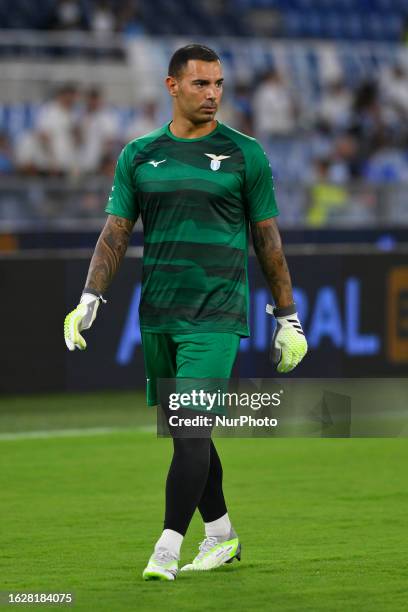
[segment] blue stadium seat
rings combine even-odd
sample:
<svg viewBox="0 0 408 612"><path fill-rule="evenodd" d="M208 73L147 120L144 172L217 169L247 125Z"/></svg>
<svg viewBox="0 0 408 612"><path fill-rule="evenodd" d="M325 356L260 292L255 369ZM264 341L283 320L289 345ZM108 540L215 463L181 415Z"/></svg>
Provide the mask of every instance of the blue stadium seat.
<svg viewBox="0 0 408 612"><path fill-rule="evenodd" d="M304 16L302 22L302 32L306 37L315 38L320 38L322 34L321 14L316 11L308 13L307 17Z"/></svg>
<svg viewBox="0 0 408 612"><path fill-rule="evenodd" d="M327 38L336 39L341 39L345 37L344 24L348 17L339 13L324 11L322 11L321 15L321 19L322 27L325 32Z"/></svg>
<svg viewBox="0 0 408 612"><path fill-rule="evenodd" d="M387 39L391 41L396 41L400 39L402 32L404 22L404 18L400 14L394 13L388 16L384 23L386 30L387 34Z"/></svg>
<svg viewBox="0 0 408 612"><path fill-rule="evenodd" d="M381 14L377 13L372 13L367 15L364 21L365 25L365 32L368 40L379 41L384 40L385 28L385 22L384 18Z"/></svg>
<svg viewBox="0 0 408 612"><path fill-rule="evenodd" d="M315 3L314 0L296 0L296 2L294 2L294 6L298 9L297 10L304 12L307 12L315 10L318 8Z"/></svg>
<svg viewBox="0 0 408 612"><path fill-rule="evenodd" d="M229 0L219 14L213 14L204 2L191 2L191 0L177 0L177 11L169 0L154 0L140 3L143 26L146 32L158 35L175 34L192 35L215 35L244 36L256 34L249 26L248 13L251 9L275 9L281 13L284 26L284 34L289 37L301 37L318 39L349 40L395 41L399 40L404 21L408 15L408 0ZM0 19L1 27L8 28L31 29L46 28L58 0L42 0L38 3L31 0L0 0ZM93 0L80 0L86 15L92 12ZM111 0L113 6L119 6L123 0Z"/></svg>
<svg viewBox="0 0 408 612"><path fill-rule="evenodd" d="M362 21L359 14L352 13L347 16L347 19L344 19L343 28L345 38L352 40L358 41L362 38L363 28Z"/></svg>
<svg viewBox="0 0 408 612"><path fill-rule="evenodd" d="M297 38L304 35L304 20L299 12L293 11L295 12L287 12L284 17L284 24L285 32L287 36Z"/></svg>

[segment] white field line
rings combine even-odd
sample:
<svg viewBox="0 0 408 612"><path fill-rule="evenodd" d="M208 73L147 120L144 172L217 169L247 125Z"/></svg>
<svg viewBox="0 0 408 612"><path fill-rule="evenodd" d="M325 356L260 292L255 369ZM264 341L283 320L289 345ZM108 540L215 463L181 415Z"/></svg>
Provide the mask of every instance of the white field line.
<svg viewBox="0 0 408 612"><path fill-rule="evenodd" d="M97 427L70 429L44 430L34 431L18 432L0 433L0 441L15 440L38 439L73 437L83 437L90 436L105 435L113 433L133 432L147 432L151 433L156 431L156 426L150 425L135 427Z"/></svg>

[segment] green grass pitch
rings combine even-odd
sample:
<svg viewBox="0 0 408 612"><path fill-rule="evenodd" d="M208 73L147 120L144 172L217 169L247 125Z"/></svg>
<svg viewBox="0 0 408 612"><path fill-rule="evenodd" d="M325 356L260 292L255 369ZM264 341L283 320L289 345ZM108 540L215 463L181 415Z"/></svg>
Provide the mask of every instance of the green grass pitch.
<svg viewBox="0 0 408 612"><path fill-rule="evenodd" d="M157 438L148 428L153 422L153 412L143 407L143 395L129 393L3 398L0 403L1 511L0 591L75 592L76 602L73 611L90 611L217 610L336 611L355 610L371 612L407 610L408 440L402 439L218 439L216 443L224 463L225 489L230 515L243 543L242 560L209 573L181 574L174 583L143 582L140 576L162 526L165 478L171 451L171 441ZM190 562L204 533L198 516L194 517L182 550L182 562ZM58 430L54 437L29 437L18 433L40 430ZM33 610L33 606L18 606L18 609ZM90 427L82 432L64 431ZM7 438L5 432L15 432Z"/></svg>

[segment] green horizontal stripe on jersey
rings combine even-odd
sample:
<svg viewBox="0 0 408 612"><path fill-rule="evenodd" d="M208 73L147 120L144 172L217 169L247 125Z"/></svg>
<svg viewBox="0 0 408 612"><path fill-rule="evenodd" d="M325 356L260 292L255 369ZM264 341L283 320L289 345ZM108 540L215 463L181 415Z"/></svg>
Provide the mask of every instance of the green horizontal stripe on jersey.
<svg viewBox="0 0 408 612"><path fill-rule="evenodd" d="M185 221L181 224L183 231L183 236L189 237L194 236L199 237L201 243L212 245L215 240L218 245L230 247L238 249L245 249L246 244L245 239L239 231L231 235L222 230L216 230L211 227L206 227L201 223L199 224L195 221ZM158 243L166 241L176 242L180 240L180 232L178 227L171 227L166 231L165 229L152 231L148 233L148 240L152 243Z"/></svg>
<svg viewBox="0 0 408 612"><path fill-rule="evenodd" d="M227 175L218 172L212 173L205 172L192 178L186 178L186 173L184 170L177 179L174 169L169 177L165 175L147 180L140 180L137 197L139 198L143 193L154 193L159 191L161 194L168 192L176 197L180 191L194 190L228 199L230 203L242 206L242 200L238 196L240 183L238 179L233 176Z"/></svg>
<svg viewBox="0 0 408 612"><path fill-rule="evenodd" d="M234 268L245 268L246 254L245 250L222 245L218 245L192 242L168 241L164 241L157 243L151 243L146 241L144 245L144 262L147 257L153 261L148 263L154 263L155 259L167 260L168 263L175 263L176 259L180 263L187 263L192 262L201 267L205 270L207 266L214 266L219 265Z"/></svg>
<svg viewBox="0 0 408 612"><path fill-rule="evenodd" d="M183 305L195 308L200 311L208 307L212 310L216 306L225 311L235 311L244 303L246 296L242 290L240 285L230 291L218 281L218 287L214 282L211 288L200 286L194 286L164 287L160 288L147 284L142 292L143 302L146 300L151 303L158 304L162 307L170 307L179 305Z"/></svg>
<svg viewBox="0 0 408 612"><path fill-rule="evenodd" d="M165 327L169 327L173 321L179 321L180 323L184 320L185 327L189 328L191 322L198 324L202 321L206 322L209 318L215 324L221 323L227 328L238 323L242 325L244 330L247 324L246 318L243 312L226 312L222 310L217 306L211 307L206 307L199 311L194 307L188 306L183 306L179 304L175 307L166 307L151 303L146 300L141 304L139 312L144 326ZM181 323L180 329L184 326Z"/></svg>
<svg viewBox="0 0 408 612"><path fill-rule="evenodd" d="M199 306L199 300L202 300L218 291L220 301L224 302L226 297L230 296L232 304L241 296L246 298L246 287L240 282L214 276L208 277L203 274L192 274L191 271L180 275L174 274L171 278L162 273L156 273L152 272L150 277L143 276L144 291L143 292L143 299L147 294L156 296L160 296L160 303L164 300L170 302L178 298L184 290L185 294L180 300L191 305L193 302Z"/></svg>
<svg viewBox="0 0 408 612"><path fill-rule="evenodd" d="M234 268L219 266L208 266L204 269L200 268L207 277L219 277L241 283L246 283L246 271L242 268ZM163 263L155 263L157 264L145 265L143 267L143 273L148 276L153 272L158 273L162 272L168 274L182 274L192 271L195 275L197 272L197 267L187 266L182 264L178 265Z"/></svg>
<svg viewBox="0 0 408 612"><path fill-rule="evenodd" d="M160 182L160 192L157 188L157 182L155 191L139 192L137 197L141 210L143 221L149 221L148 216L146 217L146 213L151 213L156 211L154 207L160 207L160 213L166 214L169 217L192 218L192 214L198 220L205 220L210 216L210 220L214 215L214 221L222 220L231 222L235 224L243 221L243 208L242 201L236 198L235 200L227 193L214 193L210 191L201 190L199 187L200 181L195 183L195 188L188 188L182 187L175 192L169 191L161 191L162 182Z"/></svg>

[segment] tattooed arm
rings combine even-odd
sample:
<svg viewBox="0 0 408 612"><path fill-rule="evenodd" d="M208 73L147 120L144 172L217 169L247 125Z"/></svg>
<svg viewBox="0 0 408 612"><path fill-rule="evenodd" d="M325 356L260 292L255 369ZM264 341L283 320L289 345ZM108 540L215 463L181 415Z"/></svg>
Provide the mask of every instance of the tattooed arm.
<svg viewBox="0 0 408 612"><path fill-rule="evenodd" d="M91 261L85 286L78 306L66 316L64 323L64 334L65 342L69 350L73 351L77 348L81 350L86 349L87 344L81 333L90 328L96 316L100 301L104 301L102 295L109 286L126 252L134 222L120 216L109 215L105 225L100 235Z"/></svg>
<svg viewBox="0 0 408 612"><path fill-rule="evenodd" d="M127 249L132 230L135 222L119 216L109 215L107 220L96 245L94 253L91 260L84 290L84 292L89 291L101 295L106 291L118 269Z"/></svg>
<svg viewBox="0 0 408 612"><path fill-rule="evenodd" d="M307 353L307 342L300 322L298 317L293 299L291 279L282 247L279 231L274 219L270 218L263 221L253 223L251 227L255 251L275 302L275 309L269 303L266 307L266 312L275 316L276 324L271 343L270 358L279 373L287 373L294 369Z"/></svg>
<svg viewBox="0 0 408 612"><path fill-rule="evenodd" d="M293 304L292 286L290 275L283 250L279 230L273 217L262 221L252 223L251 228L255 252L277 307L283 308Z"/></svg>

